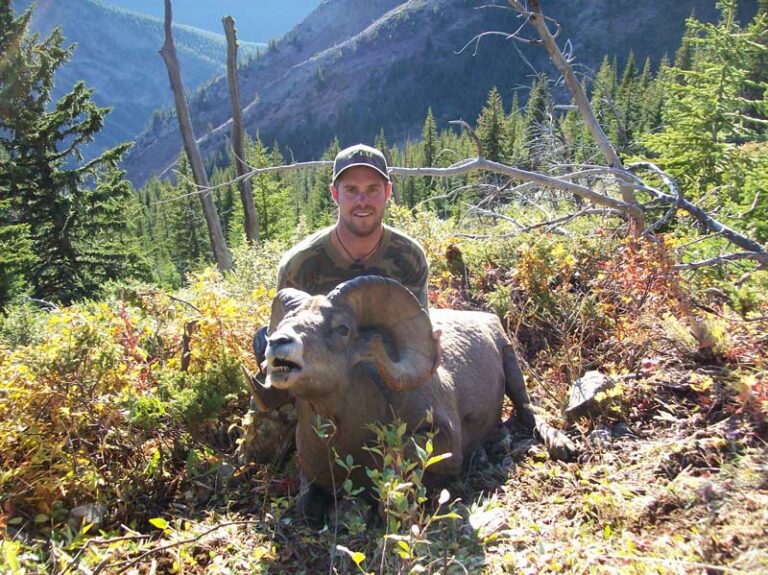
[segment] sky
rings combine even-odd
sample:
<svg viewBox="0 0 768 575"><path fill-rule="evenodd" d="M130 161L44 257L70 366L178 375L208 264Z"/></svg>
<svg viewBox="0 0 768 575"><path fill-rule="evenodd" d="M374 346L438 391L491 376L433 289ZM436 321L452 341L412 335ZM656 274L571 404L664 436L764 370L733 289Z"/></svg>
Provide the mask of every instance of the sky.
<svg viewBox="0 0 768 575"><path fill-rule="evenodd" d="M173 0L173 23L184 24L223 34L221 20L223 16L230 15L234 18L239 39L254 42L267 42L284 34L301 21L319 4L321 0ZM145 13L162 19L164 15L164 0L99 0L102 4L115 6L135 12Z"/></svg>

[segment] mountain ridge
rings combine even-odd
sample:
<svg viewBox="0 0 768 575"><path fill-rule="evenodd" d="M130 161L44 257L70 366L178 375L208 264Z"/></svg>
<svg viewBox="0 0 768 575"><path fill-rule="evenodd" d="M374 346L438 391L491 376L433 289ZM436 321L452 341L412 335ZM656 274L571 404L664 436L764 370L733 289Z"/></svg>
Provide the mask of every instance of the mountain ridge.
<svg viewBox="0 0 768 575"><path fill-rule="evenodd" d="M399 142L418 135L429 105L439 121L476 117L493 85L498 86L508 102L511 91L530 85L530 62L536 69L554 74L544 49L528 46L513 47L497 38L486 38L477 49L460 51L475 35L488 30L514 30L520 23L510 10L478 10L480 2L464 0L411 0L405 3L391 0L326 0L267 54L243 67L239 78L246 131L269 142L277 139L295 160L317 156L337 134L342 144L373 140L381 126L392 141ZM717 15L711 2L698 0L661 7L622 0L582 0L559 6L552 16L559 19L580 65L596 69L605 54L625 58L631 48L641 63L647 56L657 63L663 53L672 55L681 39L685 19L694 8L698 18L712 21ZM203 154L209 157L226 149L230 105L225 81L214 82L189 103ZM140 184L150 176L165 173L181 150L177 126L167 120L142 136L124 164L133 183Z"/></svg>
<svg viewBox="0 0 768 575"><path fill-rule="evenodd" d="M216 2L193 2L176 0L173 4L175 22L192 26L198 29L221 33L221 18L226 15L232 16L238 24L238 35L241 39L253 42L266 42L280 37L300 21L319 4L321 0L260 0L255 8L251 0L228 0ZM150 15L161 20L164 16L164 6L161 0L99 0L103 4L118 7L131 12Z"/></svg>

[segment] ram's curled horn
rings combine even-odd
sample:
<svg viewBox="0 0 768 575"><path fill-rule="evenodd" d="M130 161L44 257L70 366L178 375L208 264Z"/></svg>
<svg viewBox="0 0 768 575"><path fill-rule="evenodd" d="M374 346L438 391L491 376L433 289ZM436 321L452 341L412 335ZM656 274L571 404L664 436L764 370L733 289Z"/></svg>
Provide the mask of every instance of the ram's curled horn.
<svg viewBox="0 0 768 575"><path fill-rule="evenodd" d="M395 361L388 355L380 336L373 337L371 343L371 356L380 374L389 386L398 391L409 391L417 388L432 375L438 352L436 343L432 335L432 325L427 311L422 308L418 300L410 291L397 281L379 276L364 276L340 284L328 297L334 304L341 303L351 307L359 319L359 327L378 327L392 336L398 356Z"/></svg>
<svg viewBox="0 0 768 575"><path fill-rule="evenodd" d="M270 325L269 330L269 334L273 333L285 316L291 311L299 307L303 301L310 297L308 293L292 288L284 288L279 291L277 295L273 300L272 304Z"/></svg>

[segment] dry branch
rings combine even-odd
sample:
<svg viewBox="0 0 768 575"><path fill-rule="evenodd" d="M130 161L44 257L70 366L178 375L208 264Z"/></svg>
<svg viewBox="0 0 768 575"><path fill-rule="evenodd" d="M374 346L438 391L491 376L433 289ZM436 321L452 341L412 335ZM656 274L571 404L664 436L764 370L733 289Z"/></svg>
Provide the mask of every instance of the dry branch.
<svg viewBox="0 0 768 575"><path fill-rule="evenodd" d="M555 228L562 224L582 216L598 215L625 218L625 214L615 210L605 209L587 208L574 213L550 220L524 227L517 222L512 222L521 228L514 232L499 234L471 234L461 233L453 234L457 237L472 239L500 239L518 236L523 233L527 233L542 228ZM498 218L498 214L490 213Z"/></svg>
<svg viewBox="0 0 768 575"><path fill-rule="evenodd" d="M586 96L570 64L557 44L556 37L549 29L547 22L548 18L542 13L539 0L530 0L530 11L519 0L508 0L513 8L526 18L536 30L554 65L562 75L565 82L572 94L582 117L610 167L615 168L622 168L623 164L616 151L597 120ZM619 178L620 189L623 201L627 205L638 206L632 187L628 186ZM634 221L636 234L645 227L644 214L640 209L630 214L630 218Z"/></svg>
<svg viewBox="0 0 768 575"><path fill-rule="evenodd" d="M761 261L755 252L738 252L740 253L735 253L718 256L696 262L678 264L673 266L674 269L683 271L701 269L699 268L721 265L727 262L730 262L742 260L756 260Z"/></svg>
<svg viewBox="0 0 768 575"><path fill-rule="evenodd" d="M596 192L584 186L559 178L535 172L531 172L482 158L476 158L464 161L447 168L409 168L395 167L391 168L390 173L403 176L429 176L450 177L464 174L471 171L480 170L495 173L530 182L534 182L544 187L567 191L594 203L602 206L620 211L633 220L643 220L643 210L637 205L631 205L624 202Z"/></svg>
<svg viewBox="0 0 768 575"><path fill-rule="evenodd" d="M227 16L222 19L227 41L227 74L233 113L232 140L236 172L238 177L243 176L247 171L247 166L245 162L245 132L243 126L243 117L240 102L239 89L237 81L237 42L234 21L231 16ZM248 243L254 245L259 242L259 229L258 214L255 208L252 191L251 181L247 179L241 179L238 183L244 214L244 229Z"/></svg>
<svg viewBox="0 0 768 575"><path fill-rule="evenodd" d="M760 244L720 222L707 213L703 209L684 198L681 193L673 178L651 162L638 162L627 166L627 170L649 170L660 178L672 193L666 194L657 189L647 188L659 198L665 200L673 206L687 212L709 230L720 235L729 242L747 251L734 259L744 259L748 257L759 262L762 267L768 266L768 251ZM712 260L706 260L709 264L701 262L698 268L723 262Z"/></svg>
<svg viewBox="0 0 768 575"><path fill-rule="evenodd" d="M209 234L214 257L218 267L222 271L226 271L232 268L231 256L228 251L208 182L207 176L200 151L195 138L180 72L180 68L172 35L172 9L171 0L165 0L165 41L160 53L165 63L174 97L175 106L185 151L190 163L194 179L200 193L200 198Z"/></svg>
<svg viewBox="0 0 768 575"><path fill-rule="evenodd" d="M142 554L137 558L128 562L115 572L118 575L125 572L132 567L140 563L149 556L177 547L197 542L213 532L225 527L238 526L257 526L261 522L250 520L243 520L241 521L234 521L221 523L199 534L199 535L150 549ZM98 574L96 570L93 575Z"/></svg>
<svg viewBox="0 0 768 575"><path fill-rule="evenodd" d="M478 157L483 157L482 146L480 141L473 128L466 122L462 120L456 120L454 121L449 121L449 124L453 125L457 125L463 128L468 134L473 141L476 147Z"/></svg>

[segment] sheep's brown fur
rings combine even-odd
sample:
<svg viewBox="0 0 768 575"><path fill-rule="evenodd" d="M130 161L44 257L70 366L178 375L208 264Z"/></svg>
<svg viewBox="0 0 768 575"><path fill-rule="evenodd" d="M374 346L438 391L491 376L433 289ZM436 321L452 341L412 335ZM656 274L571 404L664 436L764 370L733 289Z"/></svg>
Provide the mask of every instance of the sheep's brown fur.
<svg viewBox="0 0 768 575"><path fill-rule="evenodd" d="M388 421L396 417L406 422L411 433L427 426L438 432L434 440L435 453L451 452L452 456L429 468L427 481L433 484L459 473L471 452L481 446L500 422L504 393L512 399L518 419L527 427L538 430L553 455L565 459L574 448L567 438L534 416L511 345L497 317L490 313L435 309L428 315L407 290L394 280L370 276L346 282L327 296L310 296L296 290L281 290L273 310L273 324L267 350L267 385L287 391L295 398L298 418L296 441L302 485L307 488L300 504L302 511L314 516L319 510L313 499L318 492L329 493L347 477L340 467L331 464L337 456L351 455L359 467L352 480L365 483L364 468L378 465L369 451L362 449L374 439L368 424ZM437 349L431 330L441 330L442 362L433 370ZM326 423L331 435L317 433L318 422ZM432 425L427 424L430 409Z"/></svg>

